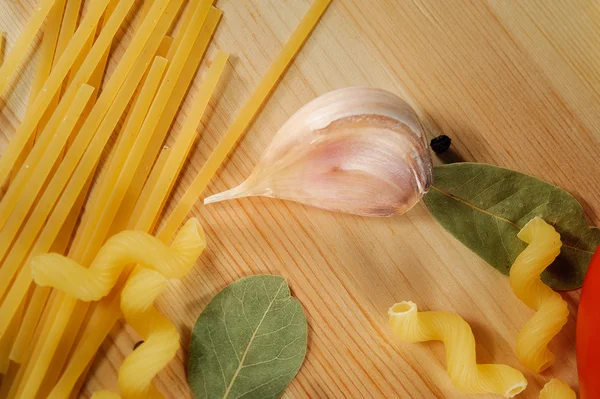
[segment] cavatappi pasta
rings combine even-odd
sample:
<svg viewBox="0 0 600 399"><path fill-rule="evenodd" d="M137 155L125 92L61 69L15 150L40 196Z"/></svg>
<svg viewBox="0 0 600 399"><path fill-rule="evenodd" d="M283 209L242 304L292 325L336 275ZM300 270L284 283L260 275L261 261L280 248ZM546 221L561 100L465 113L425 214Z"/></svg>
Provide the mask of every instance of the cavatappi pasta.
<svg viewBox="0 0 600 399"><path fill-rule="evenodd" d="M420 342L438 340L444 343L446 350L446 367L453 385L461 391L472 394L493 393L501 395L507 398L511 398L523 391L527 385L527 381L521 372L507 365L495 364L477 364L475 340L471 329L468 323L458 315L447 312L419 312L415 303L408 301L394 304L389 310L389 322L393 331L401 340L409 342Z"/></svg>
<svg viewBox="0 0 600 399"><path fill-rule="evenodd" d="M184 276L197 259L204 249L205 243L201 230L196 219L190 219L177 234L171 246L166 245L154 236L138 231L124 231L110 238L100 250L89 268L83 266L62 255L53 253L36 256L31 261L31 268L35 282L41 286L48 286L56 288L72 297L85 301L93 301L98 300L108 294L116 282L122 270L126 265L138 263L157 271L169 278L179 278Z"/></svg>
<svg viewBox="0 0 600 399"><path fill-rule="evenodd" d="M539 373L552 365L555 359L554 354L550 352L547 346L550 341L562 328L566 324L569 313L567 305L561 296L541 281L540 275L554 260L559 254L562 243L559 235L553 227L537 216L527 223L518 234L519 238L529 244L525 250L518 256L511 269L509 278L512 289L516 296L529 307L537 312L523 327L517 337L516 350L517 356L523 365L532 372Z"/></svg>
<svg viewBox="0 0 600 399"><path fill-rule="evenodd" d="M560 380L555 378L548 382L543 388L540 392L539 399L577 399L576 394L567 384Z"/></svg>

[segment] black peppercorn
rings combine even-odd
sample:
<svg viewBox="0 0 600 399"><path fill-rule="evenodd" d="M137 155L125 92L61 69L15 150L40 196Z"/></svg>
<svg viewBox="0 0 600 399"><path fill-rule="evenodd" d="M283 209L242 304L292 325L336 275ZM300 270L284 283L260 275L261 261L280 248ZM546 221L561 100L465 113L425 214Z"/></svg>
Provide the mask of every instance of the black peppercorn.
<svg viewBox="0 0 600 399"><path fill-rule="evenodd" d="M437 154L441 154L449 150L449 149L451 145L451 138L445 135L441 135L437 137L433 139L432 138L430 145L433 151Z"/></svg>

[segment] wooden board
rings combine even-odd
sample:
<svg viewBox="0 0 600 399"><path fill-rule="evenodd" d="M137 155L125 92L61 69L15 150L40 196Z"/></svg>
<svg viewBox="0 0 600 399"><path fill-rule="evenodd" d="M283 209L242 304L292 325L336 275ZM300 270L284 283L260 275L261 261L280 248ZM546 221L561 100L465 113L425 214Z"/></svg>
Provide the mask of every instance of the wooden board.
<svg viewBox="0 0 600 399"><path fill-rule="evenodd" d="M304 103L330 90L352 85L366 85L384 88L407 98L423 116L431 137L443 132L452 137L455 150L465 160L492 163L529 173L561 186L581 200L591 223L600 224L600 5L591 1L431 0L335 0L329 10L234 155L207 190L211 194L236 185L248 175L279 126ZM287 277L294 293L302 303L309 319L309 351L304 366L284 397L425 398L464 398L451 385L444 370L444 349L440 343L411 345L397 342L386 324L386 309L396 301L412 299L423 308L458 312L472 325L478 344L478 360L519 366L513 351L517 330L533 314L512 295L507 278L494 270L445 232L420 204L407 215L388 219L368 219L329 213L295 204L265 199L249 199L202 208L200 202L193 213L200 218L208 236L208 249L191 274L181 281L173 282L158 305L179 328L186 348L194 322L209 300L226 285L247 274L274 273ZM219 0L216 4L226 12L209 53L210 59L218 47L233 53L230 69L205 121L202 136L178 185L176 197L182 193L309 5L309 0ZM111 332L96 360L82 394L86 396L99 388L116 389L116 371L139 337L122 323ZM526 375L530 385L520 398L535 398L549 377L559 377L575 387L577 380L574 346L576 314L579 292L565 294L572 316L551 347L561 360L542 376ZM3 146L24 112L34 59L22 70L23 77L1 110L0 127ZM34 0L0 0L0 30L7 31L9 48L35 4ZM169 398L190 397L185 381L186 353L184 349L155 382Z"/></svg>

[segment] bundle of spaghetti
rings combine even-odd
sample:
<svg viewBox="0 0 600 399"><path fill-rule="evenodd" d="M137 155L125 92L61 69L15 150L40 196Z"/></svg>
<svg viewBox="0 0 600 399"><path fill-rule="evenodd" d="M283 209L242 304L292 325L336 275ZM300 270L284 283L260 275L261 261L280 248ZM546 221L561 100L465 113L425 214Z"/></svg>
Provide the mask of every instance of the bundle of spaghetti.
<svg viewBox="0 0 600 399"><path fill-rule="evenodd" d="M24 364L29 348L35 345L33 338L34 331L38 325L50 292L48 288L36 286L30 300L20 329L10 355L11 360ZM90 177L81 193L51 248L51 251L62 253L66 250L73 236L80 212L84 204L93 179ZM68 44L74 33L81 5L81 0L68 0L60 29L60 34L56 48L55 63ZM95 87L91 97L74 129L71 139L75 136L80 129L83 122L87 117L97 97L106 66L106 56L96 68L89 81L90 86ZM116 6L115 0L106 9L101 26L109 19ZM90 43L89 49L82 50L82 54L87 54L93 43ZM58 163L54 165L53 170L57 167ZM95 175L93 171L90 176Z"/></svg>
<svg viewBox="0 0 600 399"><path fill-rule="evenodd" d="M11 52L7 55L4 62L0 68L0 97L4 94L5 90L11 82L12 78L26 56L27 50L31 47L36 35L54 4L55 0L41 0L37 7L26 24L24 29L12 48Z"/></svg>
<svg viewBox="0 0 600 399"><path fill-rule="evenodd" d="M560 295L541 281L540 275L555 259L559 255L562 244L559 233L541 218L535 217L526 224L518 234L519 238L529 245L521 252L510 269L509 281L516 296L530 308L536 311L535 315L524 325L517 337L516 350L517 356L523 365L531 371L538 373L552 366L556 356L546 347L552 338L560 331L567 321L569 313L567 304Z"/></svg>
<svg viewBox="0 0 600 399"><path fill-rule="evenodd" d="M35 72L34 79L30 92L29 107L32 103L32 100L39 92L45 80L48 76L54 60L61 54L56 47L59 32L64 8L64 0L57 0L48 15L47 26L44 32L43 39L41 44L38 65ZM22 330L20 329L21 321L20 315L11 322L11 329L13 333L4 335L0 340L0 362L8 367L0 367L0 373L6 373L9 365L9 357L12 352L11 349L15 344L21 344L18 340ZM41 295L34 290L26 306L22 304L22 314L32 304L36 309L40 307ZM25 157L21 155L13 168L14 173L21 167ZM28 320L28 327L31 327L31 316L24 315L23 321ZM0 210L7 201L4 197L0 205ZM2 210L2 214L5 215L6 211ZM34 319L37 322L39 316ZM46 121L42 120L40 125ZM15 178L13 174L10 178Z"/></svg>
<svg viewBox="0 0 600 399"><path fill-rule="evenodd" d="M38 326L43 324L42 313L48 301L51 291L48 287L40 287L36 285L32 296L27 305L25 314L22 321L17 335L10 353L10 359L14 362L21 364L27 363L30 348L37 342L39 335L35 336L35 331ZM84 205L93 179L89 178L86 186L79 196L75 205L69 214L56 239L50 249L51 252L62 253L66 252L76 229L77 224L82 209Z"/></svg>
<svg viewBox="0 0 600 399"><path fill-rule="evenodd" d="M32 213L8 256L0 273L9 273L9 277L17 271L27 256L27 249L32 248L29 257L37 254L47 252L65 218L97 162L109 137L117 124L130 99L174 18L178 10L182 0L159 0L154 3L147 17L142 24L105 87L77 137L49 184ZM32 280L29 268L22 267L6 299L0 308L0 334L4 329L7 321L11 319L15 309L22 300ZM42 229L36 241L34 236ZM106 28L100 34L99 41ZM93 137L92 145L88 146Z"/></svg>
<svg viewBox="0 0 600 399"><path fill-rule="evenodd" d="M197 46L191 47L191 42L202 24L198 24L192 30L190 35L183 31L182 49L175 52L172 67L165 78L165 83L162 90L157 94L156 98L161 98L153 106L151 110L152 115L148 116L140 133L138 139L143 136L147 137L153 125L153 118L157 117L164 105L165 99L169 98L168 91L177 73L181 68L183 60L188 52L196 50ZM119 165L116 171L121 173L117 183L110 179L106 196L98 202L104 206L109 206L114 210L120 198L117 194L122 193L131 177L129 173L135 171L135 164L131 164L131 160L139 159L139 153L143 151L143 145L148 140L136 141L136 147L132 150L127 152L128 156L127 163ZM80 302L74 312L71 308L63 306L60 311L61 315L74 313L66 332L62 337L60 343L64 350L54 356L50 370L61 369L64 358L74 340L79 327L83 321L88 305ZM94 217L90 218L96 232L106 230L107 223L111 221L110 215L114 216L114 211L98 210ZM210 2L200 2L195 21L201 20L206 14L210 6ZM101 238L79 239L86 234L79 232L73 245L81 241L88 243L98 242ZM190 62L196 63L195 69L200 60L197 56L189 58L185 63L185 68L189 68ZM57 334L62 334L60 327L56 327L53 331ZM215 26L213 23L212 28L206 35L211 36ZM91 209L95 209L94 200L90 199ZM67 302L68 307L72 305ZM108 218L99 215L109 216ZM201 53L205 53L203 48Z"/></svg>
<svg viewBox="0 0 600 399"><path fill-rule="evenodd" d="M177 0L172 2L165 1L155 2L133 39L123 58L108 82L76 140L41 198L40 203L49 203L45 210L39 207L35 209L32 216L37 224L44 218L56 199L69 175L69 171L79 158L81 160L57 203L32 250L32 254L48 252L48 243L53 240L66 214L72 206L75 198L94 167L110 134L114 128L146 69L149 60L154 54L174 18L181 3ZM40 361L28 363L22 384L25 394L30 394L38 389L40 381L61 336L54 331L64 329L69 316L58 313L55 320L45 326L44 342L39 342L33 351L42 357ZM31 282L31 274L29 268L22 269L9 294L10 301L4 303L0 312L9 320L14 311L12 303L19 303ZM94 131L102 115L106 115L100 124L92 145L82 154L89 141L90 131ZM127 77L111 106L111 99L123 80L123 76ZM49 339L50 345L45 344ZM83 135L89 136L82 139ZM39 228L40 224L33 228ZM110 104L108 111L105 110ZM137 61L133 64L135 57ZM90 125L90 129L85 128Z"/></svg>
<svg viewBox="0 0 600 399"><path fill-rule="evenodd" d="M54 62L63 53L57 47L66 0L56 0L47 17L47 21L39 51L38 61L33 80L28 101L28 109L32 107L35 98L48 77ZM22 165L26 155L30 151L35 139L35 131L32 138L31 137L24 150L13 166L13 173ZM44 127L58 100L57 96L54 104L50 105L40 121L36 131Z"/></svg>
<svg viewBox="0 0 600 399"><path fill-rule="evenodd" d="M567 384L560 380L556 378L554 378L546 384L540 392L539 399L575 399L577 398L576 394Z"/></svg>
<svg viewBox="0 0 600 399"><path fill-rule="evenodd" d="M476 364L476 344L471 328L460 316L447 312L418 312L417 307L413 302L406 301L395 304L389 311L389 322L395 334L401 339L408 342L443 341L446 351L446 367L453 385L464 392L473 394L480 393L493 393L511 398L523 391L527 385L527 381L521 372L509 366L500 364Z"/></svg>
<svg viewBox="0 0 600 399"><path fill-rule="evenodd" d="M23 258L33 242L56 198L61 193L73 167L78 162L77 155L81 156L82 149L77 149L69 161L62 162L44 192L45 197L40 197L38 205L30 216L17 238L18 231L31 207L33 201L21 192L19 203L8 218L4 227L0 232L0 257L6 256L3 267L0 271L0 295L6 292L7 285L19 269ZM54 126L52 122L59 115L58 122L63 120L66 112L58 111L62 108L69 107L77 94L79 87L77 82L81 79L76 79L68 89L63 98L33 149L40 148L40 154L54 136L58 125ZM45 177L48 172L37 166L40 159L31 155L27 157L26 165L32 174L41 174ZM93 134L88 131L94 127L87 125L88 121L94 122L103 115L96 115L103 112L104 104L94 106L99 112L93 117L93 111L86 120L87 129L80 130L87 135ZM40 98L47 95L51 90L46 89L59 67L52 71L50 77L36 100L36 104ZM109 39L107 43L96 42L90 54L94 53L94 49L105 51L105 49L112 40L112 36L104 38ZM86 59L84 65L78 74L79 76L86 69L91 69L97 66L96 60ZM16 137L10 142L11 146L18 138L18 131L36 118L26 116L24 121L17 129ZM113 35L118 26L115 22L107 32L108 27L101 32ZM12 153L10 145L1 159L0 163L8 159ZM102 95L107 100L111 100L109 91L105 90ZM37 185L26 185L28 189L40 188L39 178ZM52 159L56 154L45 154L44 159ZM71 43L76 40L77 34L85 27L81 25ZM68 55L66 51L59 63ZM0 315L0 324L5 322ZM15 241L12 250L10 244ZM121 18L117 18L116 22L120 22ZM46 200L45 206L40 205ZM100 3L94 2L93 6ZM98 40L102 39L102 33ZM59 81L58 86L63 82Z"/></svg>
<svg viewBox="0 0 600 399"><path fill-rule="evenodd" d="M76 58L97 25L110 0L98 0L93 2L66 49L35 99L34 103L28 110L23 121L17 128L8 146L0 159L0 185L5 182L16 161L33 135L40 120L56 94L62 87L64 79L71 68ZM117 17L104 30L106 34L102 41L98 40L96 50L91 52L73 80L70 86L75 88L87 82L98 64L103 54L108 48L120 24ZM73 99L75 93L73 89L66 91L52 118L48 122L44 131L50 131L43 140L50 140L52 131L56 128Z"/></svg>
<svg viewBox="0 0 600 399"><path fill-rule="evenodd" d="M152 100L161 81L166 64L166 60L162 56L167 54L164 44L170 44L170 37L165 37L161 43L154 62L134 96L133 104L128 113L122 130L119 134L114 148L96 183L96 188L89 197L86 207L101 210L108 194L107 187L112 187L115 175L123 165L123 158L129 153ZM67 325L48 367L37 395L46 396L50 391L59 377L64 363L68 355L68 351L78 332L78 326L72 323L72 318ZM76 251L80 246L85 232L89 232L89 227L95 224L93 212L85 212L81 222L80 229L73 240L72 250ZM54 315L63 309L53 305L50 311ZM88 308L80 306L73 311L84 314ZM54 320L55 316L49 319ZM38 287L46 289L48 287Z"/></svg>
<svg viewBox="0 0 600 399"><path fill-rule="evenodd" d="M202 31L191 52L190 61L182 71L164 111L157 125L150 142L142 159L117 215L115 219L115 224L111 229L112 233L123 230L127 225L153 164L178 110L184 99L186 93L191 84L200 63L204 56L214 32L222 15L220 10L212 8L209 13ZM184 13L180 24L181 28L171 49L170 55L181 41L185 27L191 22L193 7L188 6Z"/></svg>
<svg viewBox="0 0 600 399"><path fill-rule="evenodd" d="M193 19L200 23L190 25L189 31L185 33L181 47L177 51L150 109L133 147L127 152L128 156L126 162L114 171L118 174L116 181L110 181L106 193L106 198L100 202L105 206L101 209L91 208L94 215L92 223L83 226L78 232L78 236L89 237L79 240L84 246L74 248L73 255L68 254L83 264L89 264L93 258L95 244L103 242L123 195L127 188L148 140L169 96L178 75L183 67L191 49L191 44L196 40L203 22L210 8L212 2L206 0L199 2ZM69 317L78 306L76 314L84 314L87 309L87 305L77 305L76 299L66 297L55 306L60 306L59 317L54 322L49 332L45 343L40 347L43 358L42 362L38 361L32 366L34 370L35 382L27 381L28 387L38 385L38 379L42 377L48 366L48 359L54 355L59 341L61 345L68 345L69 340L75 340L75 335L67 340L61 339L69 321ZM88 158L84 157L82 162L86 162ZM71 325L75 324L71 320Z"/></svg>
<svg viewBox="0 0 600 399"><path fill-rule="evenodd" d="M229 152L248 127L302 45L324 12L331 0L315 0L302 20L253 93L238 115L234 123L223 137L205 165L187 190L182 201L178 202L175 208L176 212L170 214L165 225L158 234L159 238L164 242L169 242L177 229L181 224L212 177ZM120 305L119 294L127 279L128 274L126 270L109 295L95 305L88 323L78 339L78 344L71 354L70 359L60 379L51 394L48 398L61 398L69 395L82 374L112 327L116 322L120 314ZM163 203L162 199L155 202L156 209L150 220L140 220L135 228L151 226Z"/></svg>

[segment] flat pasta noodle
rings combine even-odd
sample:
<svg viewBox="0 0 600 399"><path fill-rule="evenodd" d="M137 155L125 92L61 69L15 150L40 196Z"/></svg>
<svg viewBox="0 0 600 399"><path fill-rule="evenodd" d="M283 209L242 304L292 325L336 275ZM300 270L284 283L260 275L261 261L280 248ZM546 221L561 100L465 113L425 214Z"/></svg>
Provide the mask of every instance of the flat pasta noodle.
<svg viewBox="0 0 600 399"><path fill-rule="evenodd" d="M205 23L193 47L189 58L176 83L173 91L159 121L156 123L156 128L137 169L132 183L129 188L115 221L114 231L124 230L123 224L131 226L132 220L130 216L136 206L145 182L165 139L180 106L202 60L223 12L213 7L210 10ZM177 33L169 53L170 57L174 57L177 43L182 43L185 26L189 25L195 8L188 6L183 15L180 24L181 29Z"/></svg>
<svg viewBox="0 0 600 399"><path fill-rule="evenodd" d="M539 399L577 399L576 393L564 382L560 380L555 378L548 382L543 388L540 392Z"/></svg>
<svg viewBox="0 0 600 399"><path fill-rule="evenodd" d="M39 122L61 87L77 56L81 51L85 43L96 27L107 5L110 0L97 0L92 3L81 24L39 93L34 102L28 110L23 121L17 128L0 160L0 184L4 183L21 153L34 134ZM50 140L53 132L62 118L63 114L71 102L79 85L87 82L93 71L99 61L99 57L89 57L84 65L78 73L72 90L65 91L64 97L48 124L52 125L45 136L45 140ZM113 32L106 32L105 36L113 38L119 26L115 26ZM102 48L102 52L106 51L110 43L106 43L106 48ZM105 43L98 43L98 51L103 44Z"/></svg>
<svg viewBox="0 0 600 399"><path fill-rule="evenodd" d="M393 331L401 340L409 342L442 341L446 349L446 367L452 383L457 389L470 394L492 393L511 398L520 393L527 387L527 381L521 372L507 365L495 364L476 364L476 348L474 336L468 323L458 315L447 312L418 312L417 306L412 302L406 301L394 304L389 310L389 322Z"/></svg>
<svg viewBox="0 0 600 399"><path fill-rule="evenodd" d="M37 33L55 3L55 0L41 0L27 22L21 34L13 45L12 49L6 57L4 62L0 68L0 97L4 94L6 89L10 83L13 76L25 58L28 50L34 41Z"/></svg>
<svg viewBox="0 0 600 399"><path fill-rule="evenodd" d="M85 301L96 301L108 294L116 282L121 272L127 264L138 263L159 272L168 278L179 278L185 275L189 269L189 265L194 263L204 248L204 239L200 228L195 219L191 219L177 234L171 246L166 245L156 238L146 233L127 230L112 237L104 244L91 264L89 269L62 255L54 253L44 254L33 257L30 264L34 281L41 286L49 286L57 289L74 298Z"/></svg>
<svg viewBox="0 0 600 399"><path fill-rule="evenodd" d="M84 111L94 91L93 87L84 84L79 89L72 103L54 134L53 140L45 147L36 145L26 159L38 159L36 168L25 162L25 166L19 170L0 203L0 229L4 227L9 218L14 221L18 214L22 220L35 205L36 194L43 186L53 167L59 158L65 144L75 128L77 123ZM11 225L16 229L17 223Z"/></svg>
<svg viewBox="0 0 600 399"><path fill-rule="evenodd" d="M536 312L534 316L524 325L517 337L516 349L517 357L526 368L535 373L542 372L553 364L556 356L546 347L552 338L560 331L567 321L569 313L567 304L560 295L542 282L539 275L552 263L559 254L562 245L559 233L541 218L535 217L526 224L518 234L519 238L529 244L519 255L512 266L510 271L509 280L514 293L519 299Z"/></svg>

